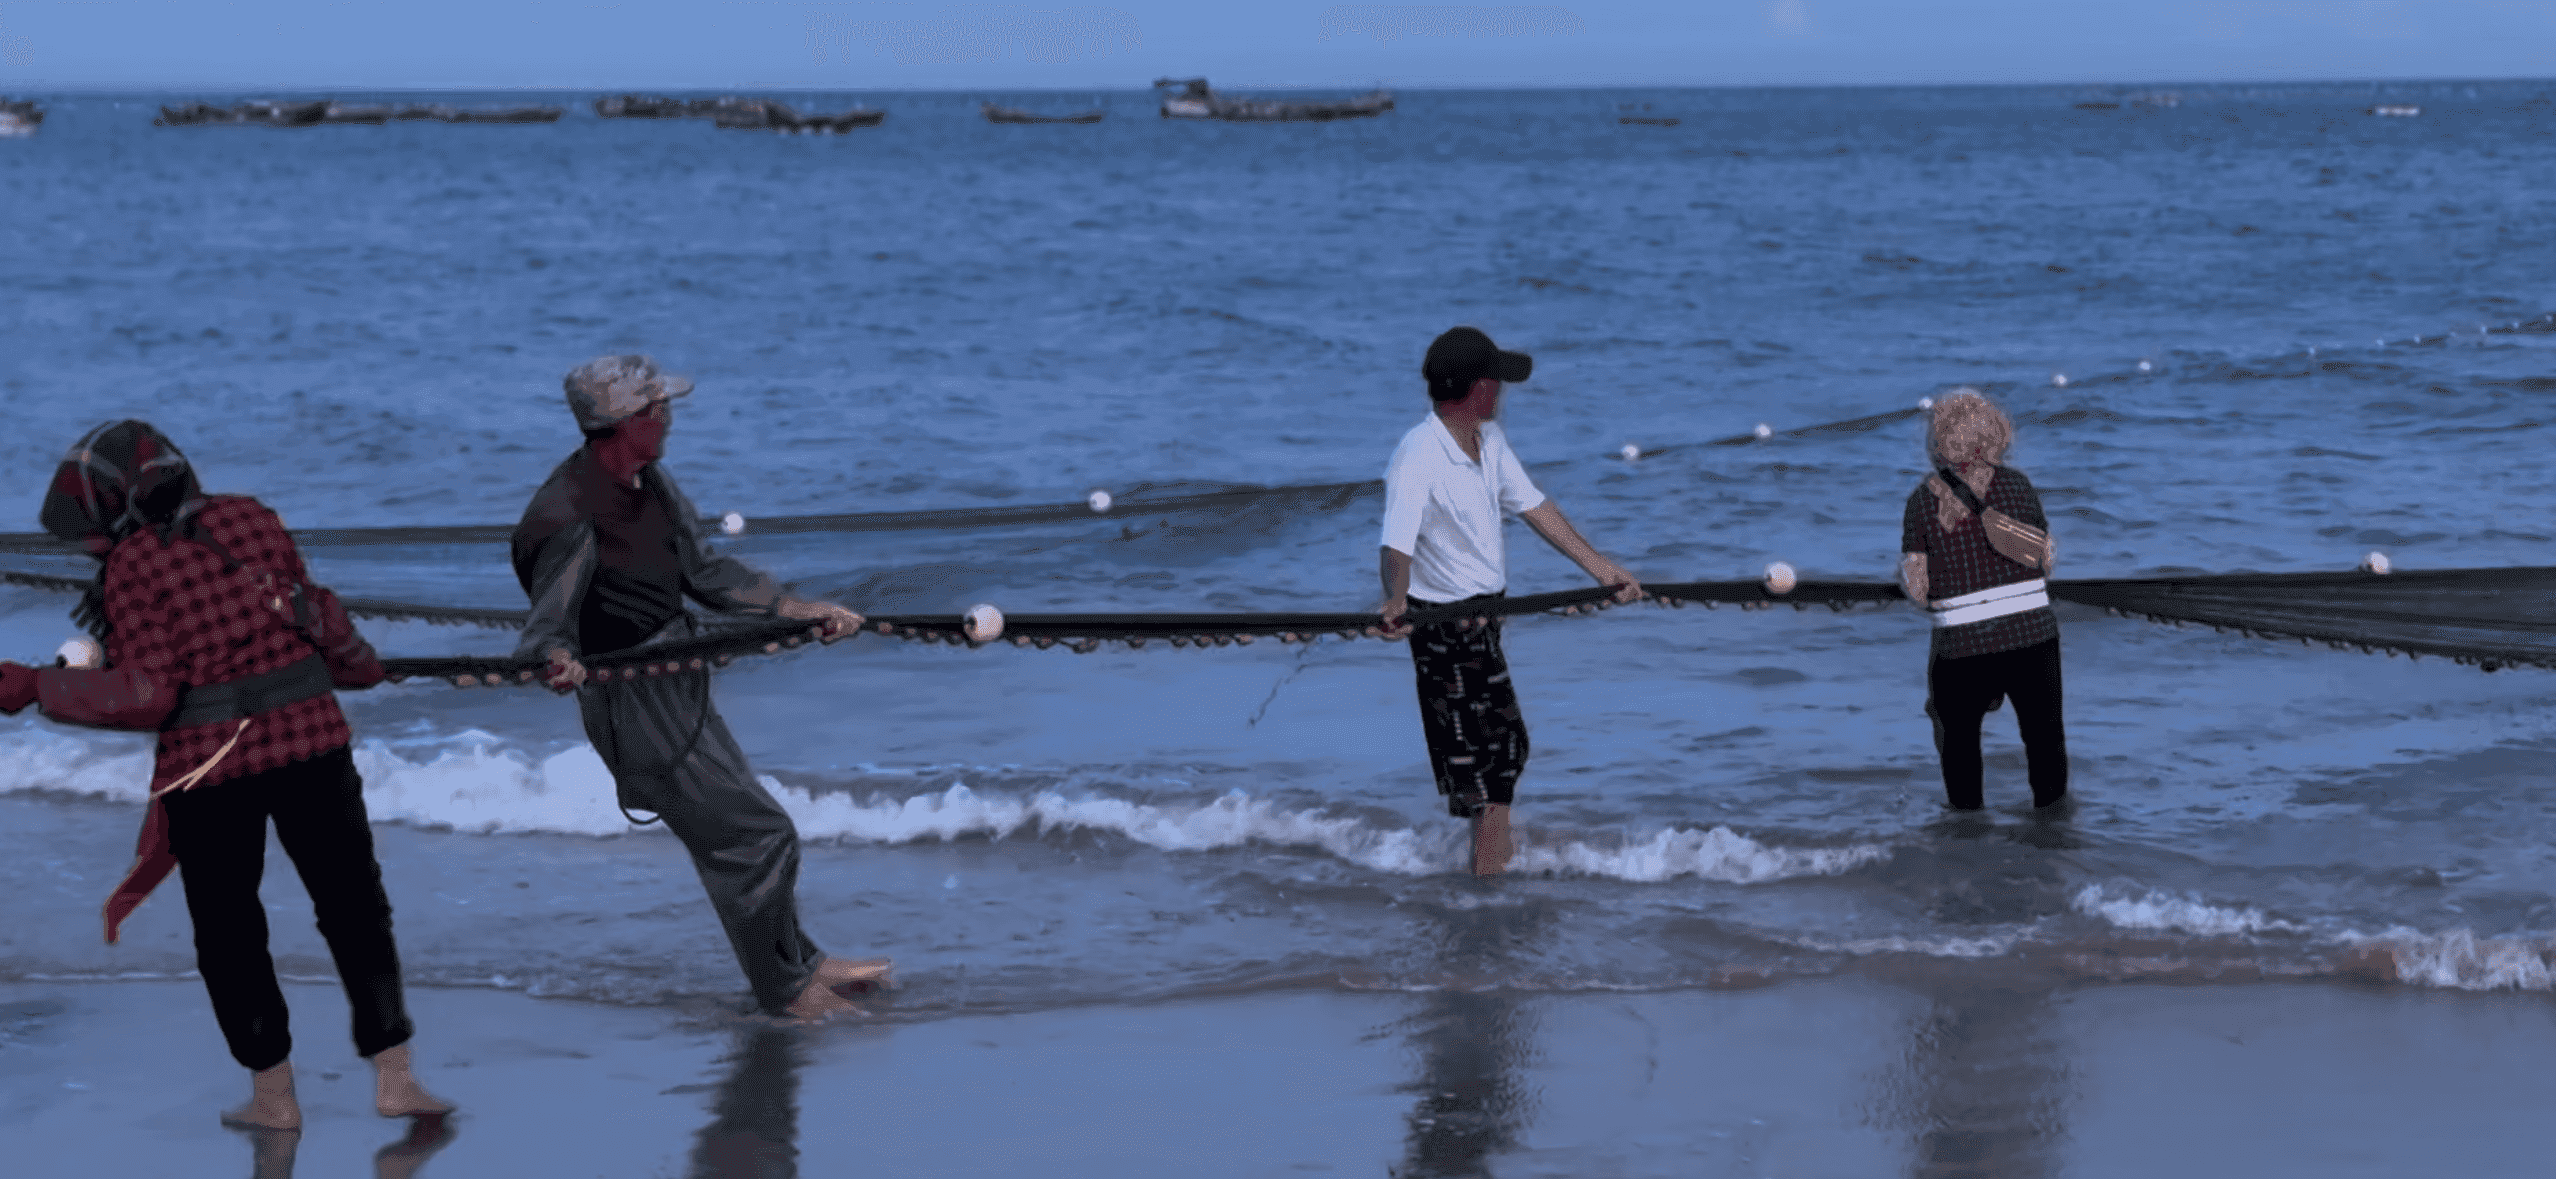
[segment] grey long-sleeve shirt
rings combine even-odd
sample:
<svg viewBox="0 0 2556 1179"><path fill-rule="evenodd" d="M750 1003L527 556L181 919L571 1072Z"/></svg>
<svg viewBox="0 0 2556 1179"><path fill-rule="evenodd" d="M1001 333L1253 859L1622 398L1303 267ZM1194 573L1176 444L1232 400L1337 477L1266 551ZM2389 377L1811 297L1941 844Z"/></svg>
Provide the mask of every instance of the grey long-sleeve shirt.
<svg viewBox="0 0 2556 1179"><path fill-rule="evenodd" d="M516 573L530 600L530 612L516 651L517 657L541 658L555 648L584 656L580 633L587 597L606 558L597 537L597 514L627 509L633 497L618 495L589 448L580 448L560 464L532 499L512 538L511 555ZM651 463L640 472L641 490L657 497L673 529L672 543L684 594L708 609L724 613L771 616L782 596L778 581L734 558L720 555L704 541L700 515L661 464Z"/></svg>

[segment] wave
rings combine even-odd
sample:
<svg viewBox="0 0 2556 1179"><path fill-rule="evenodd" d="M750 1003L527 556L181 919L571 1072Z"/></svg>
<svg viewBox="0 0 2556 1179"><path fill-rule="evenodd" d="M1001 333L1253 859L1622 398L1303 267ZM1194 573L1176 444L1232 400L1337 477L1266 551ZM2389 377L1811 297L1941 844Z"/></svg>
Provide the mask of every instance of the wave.
<svg viewBox="0 0 2556 1179"><path fill-rule="evenodd" d="M2376 934L2351 938L2362 948L2388 952L2394 960L2396 981L2410 985L2475 991L2510 990L2549 992L2556 986L2556 936L2481 938L2465 927L2428 933L2401 926Z"/></svg>
<svg viewBox="0 0 2556 1179"><path fill-rule="evenodd" d="M2191 896L2144 889L2136 895L2119 895L2109 886L2090 883L2071 897L2071 907L2078 913L2103 920L2113 926L2130 930L2179 932L2205 936L2228 937L2275 933L2306 933L2306 926L2270 915L2252 906L2215 905Z"/></svg>
<svg viewBox="0 0 2556 1179"><path fill-rule="evenodd" d="M1322 808L1293 807L1237 789L1204 801L1148 801L1050 788L981 791L963 782L901 797L799 787L762 775L760 779L807 839L890 845L928 840L1044 838L1096 831L1167 852L1201 853L1259 844L1314 849L1369 870L1422 877L1460 871L1466 862L1462 829L1456 825L1404 826ZM635 831L618 809L613 781L599 756L584 743L538 759L481 730L424 740L359 742L355 755L372 819L477 834L621 835ZM1648 883L1687 877L1741 885L1843 873L1887 856L1885 846L1783 847L1717 825L1706 829L1670 827L1621 835L1535 827L1521 831L1513 870ZM0 794L43 790L141 804L150 770L149 752L113 753L89 741L30 726L0 747Z"/></svg>
<svg viewBox="0 0 2556 1179"><path fill-rule="evenodd" d="M2304 923L2274 916L2255 906L2215 904L2186 895L2146 889L2131 895L2103 885L2088 885L2071 898L2074 910L2124 930L2184 933L2207 939L2250 939L2264 934L2307 935L2302 948L2312 954L2368 961L2374 956L2385 959L2392 981L2407 985L2458 990L2556 991L2556 936L2533 935L2482 937L2466 927L2427 932L2399 925L2373 935L2349 930L2321 930Z"/></svg>

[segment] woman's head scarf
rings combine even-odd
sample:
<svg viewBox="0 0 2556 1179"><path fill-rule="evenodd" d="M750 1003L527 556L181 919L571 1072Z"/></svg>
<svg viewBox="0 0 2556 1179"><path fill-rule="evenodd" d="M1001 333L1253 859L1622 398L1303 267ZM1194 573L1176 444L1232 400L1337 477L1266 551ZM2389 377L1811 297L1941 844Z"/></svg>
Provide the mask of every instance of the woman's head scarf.
<svg viewBox="0 0 2556 1179"><path fill-rule="evenodd" d="M171 441L147 423L127 419L98 426L74 444L57 469L40 511L40 524L55 537L80 545L102 562L113 547L137 531L149 528L165 542L188 525L205 500L190 463ZM93 583L72 616L101 641L111 629L103 614L102 587Z"/></svg>

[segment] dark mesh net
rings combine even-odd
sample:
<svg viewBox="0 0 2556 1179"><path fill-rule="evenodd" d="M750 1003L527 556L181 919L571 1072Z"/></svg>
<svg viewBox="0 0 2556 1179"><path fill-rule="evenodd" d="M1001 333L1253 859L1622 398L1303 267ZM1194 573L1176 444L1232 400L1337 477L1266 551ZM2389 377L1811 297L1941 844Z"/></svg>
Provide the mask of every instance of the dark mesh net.
<svg viewBox="0 0 2556 1179"><path fill-rule="evenodd" d="M2444 656L2491 671L2506 666L2556 667L2556 566L2399 572L2244 574L2055 581L2050 590L2054 597L2154 621L2199 623L2261 637L2320 642L2340 648Z"/></svg>

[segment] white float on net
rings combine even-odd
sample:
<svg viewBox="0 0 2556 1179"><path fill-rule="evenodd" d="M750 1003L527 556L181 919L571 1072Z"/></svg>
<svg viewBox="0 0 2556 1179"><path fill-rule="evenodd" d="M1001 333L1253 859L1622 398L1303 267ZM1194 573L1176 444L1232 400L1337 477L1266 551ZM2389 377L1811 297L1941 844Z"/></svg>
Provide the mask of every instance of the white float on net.
<svg viewBox="0 0 2556 1179"><path fill-rule="evenodd" d="M2065 373L2053 372L2050 383L2053 387L2064 388L2071 382Z"/></svg>
<svg viewBox="0 0 2556 1179"><path fill-rule="evenodd" d="M57 658L62 666L78 669L94 669L104 666L103 650L95 641L85 637L75 637L64 642L57 651Z"/></svg>
<svg viewBox="0 0 2556 1179"><path fill-rule="evenodd" d="M1768 424L1760 423L1754 427L1753 433L1754 437L1761 440L1771 437L1773 432Z"/></svg>
<svg viewBox="0 0 2556 1179"><path fill-rule="evenodd" d="M970 640L976 642L990 642L1000 638L1004 632L1005 620L1001 611L993 605L981 603L971 607L964 616L964 630Z"/></svg>
<svg viewBox="0 0 2556 1179"><path fill-rule="evenodd" d="M1771 564L1766 569L1764 583L1767 590L1773 594L1781 595L1790 593L1798 584L1797 572L1786 562L1779 561Z"/></svg>
<svg viewBox="0 0 2556 1179"><path fill-rule="evenodd" d="M1096 489L1087 496L1086 502L1092 512L1099 513L1105 513L1110 510L1113 501L1111 495L1105 490Z"/></svg>
<svg viewBox="0 0 2556 1179"><path fill-rule="evenodd" d="M2373 550L2363 558L2360 567L2363 571L2375 574L2388 574L2391 570L2391 562L2383 552Z"/></svg>
<svg viewBox="0 0 2556 1179"><path fill-rule="evenodd" d="M747 529L747 520L739 513L731 511L723 515L720 520L720 527L722 532L727 535L733 536L742 534Z"/></svg>
<svg viewBox="0 0 2556 1179"><path fill-rule="evenodd" d="M1621 449L1619 453L1625 461L1630 462L1638 460L1642 454L1641 449L1635 444L1627 442Z"/></svg>

